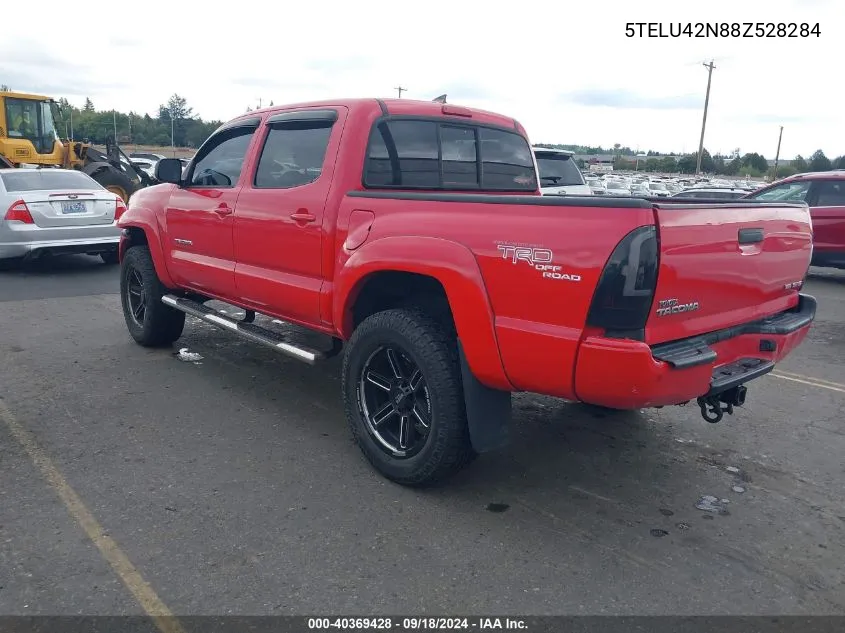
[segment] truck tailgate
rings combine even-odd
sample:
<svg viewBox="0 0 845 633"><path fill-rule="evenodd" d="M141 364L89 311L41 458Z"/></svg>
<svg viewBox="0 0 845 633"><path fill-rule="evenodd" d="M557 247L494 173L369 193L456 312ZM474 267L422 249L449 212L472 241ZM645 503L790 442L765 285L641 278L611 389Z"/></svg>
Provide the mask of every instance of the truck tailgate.
<svg viewBox="0 0 845 633"><path fill-rule="evenodd" d="M661 202L654 205L655 220L658 230L660 264L655 296L646 329L646 343L653 344L685 338L756 320L785 310L797 304L799 289L808 269L812 252L812 227L807 204L732 202L728 204L678 204Z"/></svg>

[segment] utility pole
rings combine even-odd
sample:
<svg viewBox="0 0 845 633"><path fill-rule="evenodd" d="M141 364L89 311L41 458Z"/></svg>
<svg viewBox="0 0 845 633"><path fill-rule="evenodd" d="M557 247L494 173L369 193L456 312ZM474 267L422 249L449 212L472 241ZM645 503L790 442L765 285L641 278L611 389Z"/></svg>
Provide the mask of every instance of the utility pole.
<svg viewBox="0 0 845 633"><path fill-rule="evenodd" d="M175 156L175 136L174 132L175 128L174 123L173 109L170 110L171 128L171 147L174 158Z"/></svg>
<svg viewBox="0 0 845 633"><path fill-rule="evenodd" d="M395 88L398 92L398 98L402 99L401 98L402 92L407 91L407 88L406 88L399 86Z"/></svg>
<svg viewBox="0 0 845 633"><path fill-rule="evenodd" d="M69 109L70 113L70 117L69 115L70 121L70 140L74 140L73 119L73 110L71 106Z"/></svg>
<svg viewBox="0 0 845 633"><path fill-rule="evenodd" d="M696 175L700 175L703 150L703 146L706 122L709 103L709 99L711 84L712 72L715 68L713 60L708 64L703 64L704 67L708 68L708 78L702 125L696 168Z"/></svg>
<svg viewBox="0 0 845 633"><path fill-rule="evenodd" d="M773 177L773 181L777 180L777 176L779 161L779 155L781 144L782 134L783 130L783 126L780 126L779 138L777 148L774 168Z"/></svg>
<svg viewBox="0 0 845 633"><path fill-rule="evenodd" d="M117 130L116 115L116 110L113 110L114 131L114 143L117 144L118 142Z"/></svg>

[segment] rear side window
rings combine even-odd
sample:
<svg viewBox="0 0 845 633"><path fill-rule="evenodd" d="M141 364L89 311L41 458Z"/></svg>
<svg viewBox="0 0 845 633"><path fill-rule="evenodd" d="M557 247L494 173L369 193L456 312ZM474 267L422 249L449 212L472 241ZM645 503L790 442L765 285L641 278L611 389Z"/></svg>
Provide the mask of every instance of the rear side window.
<svg viewBox="0 0 845 633"><path fill-rule="evenodd" d="M78 190L103 189L103 187L89 176L79 171L63 171L52 169L20 169L13 172L3 173L0 177L7 192L19 192L43 190Z"/></svg>
<svg viewBox="0 0 845 633"><path fill-rule="evenodd" d="M373 188L403 188L407 189L516 191L523 192L536 190L537 184L532 152L526 140L519 134L486 127L421 120L391 120L378 122L371 133L364 176L364 185Z"/></svg>
<svg viewBox="0 0 845 633"><path fill-rule="evenodd" d="M826 180L817 182L818 187L815 206L845 206L845 180L833 181L835 180Z"/></svg>
<svg viewBox="0 0 845 633"><path fill-rule="evenodd" d="M481 189L507 190L536 189L536 177L532 152L525 139L516 134L487 128L479 128L481 147L482 167L483 171Z"/></svg>
<svg viewBox="0 0 845 633"><path fill-rule="evenodd" d="M391 186L401 186L411 188L440 188L438 126L435 122L417 121L393 121L379 123L372 133L367 166L367 185L376 187Z"/></svg>

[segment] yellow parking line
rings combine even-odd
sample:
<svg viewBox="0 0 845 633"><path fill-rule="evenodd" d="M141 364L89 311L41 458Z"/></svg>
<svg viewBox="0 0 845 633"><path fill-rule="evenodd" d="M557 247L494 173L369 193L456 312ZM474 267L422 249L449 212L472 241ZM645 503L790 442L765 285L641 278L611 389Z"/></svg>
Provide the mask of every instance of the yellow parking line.
<svg viewBox="0 0 845 633"><path fill-rule="evenodd" d="M106 534L98 522L46 453L37 443L32 434L19 423L11 413L1 398L0 400L0 418L28 455L33 464L38 468L45 479L61 500L70 514L81 527L141 606L146 614L153 620L161 633L185 633L182 626L152 588L144 579L115 541Z"/></svg>
<svg viewBox="0 0 845 633"><path fill-rule="evenodd" d="M770 375L777 378L798 383L830 390L841 393L845 393L845 385L839 385L836 383L831 383L808 377L797 377L794 375L786 375L781 372L771 372Z"/></svg>

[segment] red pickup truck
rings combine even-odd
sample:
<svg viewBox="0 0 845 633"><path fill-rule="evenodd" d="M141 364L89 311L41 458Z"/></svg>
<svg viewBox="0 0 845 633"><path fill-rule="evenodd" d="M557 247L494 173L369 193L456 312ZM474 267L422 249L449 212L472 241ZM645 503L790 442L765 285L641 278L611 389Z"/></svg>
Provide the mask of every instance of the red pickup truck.
<svg viewBox="0 0 845 633"><path fill-rule="evenodd" d="M813 229L814 245L812 265L845 269L845 170L839 169L834 171L801 173L782 179L743 197L767 202L776 201L796 201L805 202L809 205Z"/></svg>
<svg viewBox="0 0 845 633"><path fill-rule="evenodd" d="M805 338L815 314L816 300L799 292L810 263L812 234L807 203L726 201L721 205L625 198L540 196L535 160L523 126L507 116L446 104L398 100L361 99L278 106L242 115L215 130L184 171L176 159L161 160L156 169L160 184L135 193L120 220L121 297L128 331L141 346L169 345L182 334L186 314L309 364L343 352L342 390L351 431L368 460L385 476L408 486L443 480L477 455L508 442L512 391L535 392L616 409L659 407L696 401L706 419L714 422L744 402L747 382L766 373ZM324 334L326 345L317 350L293 344L271 325L274 318ZM204 304L216 299L244 309L245 317L237 321Z"/></svg>

